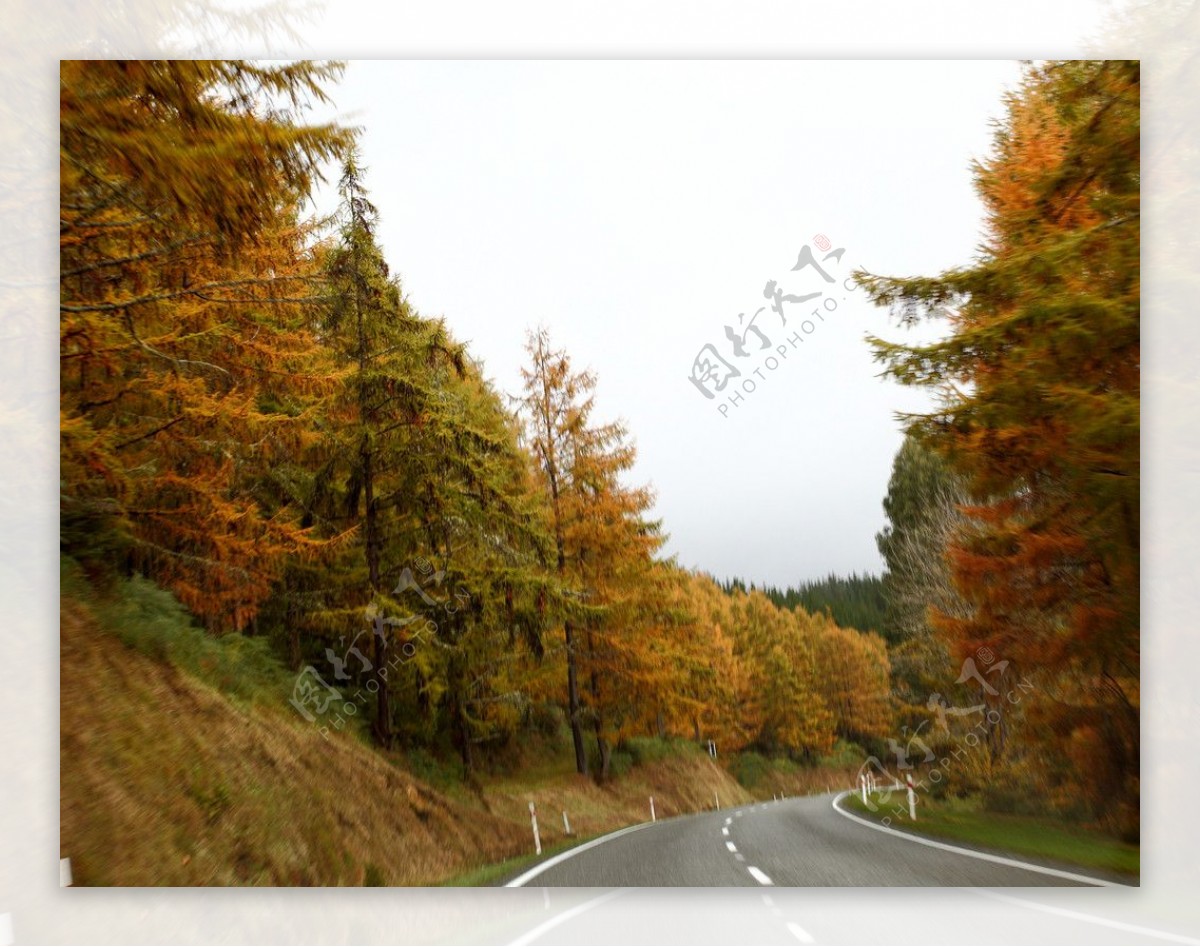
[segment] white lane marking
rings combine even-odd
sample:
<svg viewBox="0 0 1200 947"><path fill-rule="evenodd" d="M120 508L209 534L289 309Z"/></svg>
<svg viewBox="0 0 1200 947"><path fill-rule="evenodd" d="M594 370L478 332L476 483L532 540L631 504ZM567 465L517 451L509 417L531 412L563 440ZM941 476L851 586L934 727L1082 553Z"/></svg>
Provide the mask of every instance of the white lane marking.
<svg viewBox="0 0 1200 947"><path fill-rule="evenodd" d="M743 816L744 812L740 810L736 812L735 812L734 816L739 818Z"/></svg>
<svg viewBox="0 0 1200 947"><path fill-rule="evenodd" d="M727 827L722 827L722 832L723 836L728 836L729 834L729 828Z"/></svg>
<svg viewBox="0 0 1200 947"><path fill-rule="evenodd" d="M745 858L742 854L736 853L734 857L739 862L744 862Z"/></svg>
<svg viewBox="0 0 1200 947"><path fill-rule="evenodd" d="M772 879L755 866L747 866L747 870L761 885L769 886L773 885Z"/></svg>
<svg viewBox="0 0 1200 947"><path fill-rule="evenodd" d="M978 895L1059 916L1092 923L1132 933L1152 936L1156 938L1183 944L1196 944L1200 942L1195 939L1158 930L1085 913L1035 902L981 889L968 889Z"/></svg>
<svg viewBox="0 0 1200 947"><path fill-rule="evenodd" d="M585 902L552 917L515 940L511 942L511 947L526 947L554 928L605 902L621 895L630 889L617 889Z"/></svg>
<svg viewBox="0 0 1200 947"><path fill-rule="evenodd" d="M761 896L764 903L768 906L773 906L774 903L772 899L769 894L763 893Z"/></svg>
<svg viewBox="0 0 1200 947"><path fill-rule="evenodd" d="M786 925L787 929L802 943L809 944L815 943L813 937L804 929L799 925L794 922L789 921Z"/></svg>
<svg viewBox="0 0 1200 947"><path fill-rule="evenodd" d="M727 826L732 824L732 817L729 817L725 819L725 825Z"/></svg>
<svg viewBox="0 0 1200 947"><path fill-rule="evenodd" d="M735 844L728 840L725 844L727 848L730 852L737 852L737 848L736 848Z"/></svg>
<svg viewBox="0 0 1200 947"><path fill-rule="evenodd" d="M646 822L624 828L600 837L563 852L533 867L528 871L507 883L504 887L522 887L531 880L550 868L582 852L623 835L649 827L655 823Z"/></svg>
<svg viewBox="0 0 1200 947"><path fill-rule="evenodd" d="M976 851L921 837L910 833L902 832L852 814L841 808L838 804L845 797L852 794L854 790L846 790L835 796L832 802L833 809L843 816L870 828L919 844L994 863L1098 886L1117 887L1127 887L1118 883L1093 877L1060 870L1018 860Z"/></svg>

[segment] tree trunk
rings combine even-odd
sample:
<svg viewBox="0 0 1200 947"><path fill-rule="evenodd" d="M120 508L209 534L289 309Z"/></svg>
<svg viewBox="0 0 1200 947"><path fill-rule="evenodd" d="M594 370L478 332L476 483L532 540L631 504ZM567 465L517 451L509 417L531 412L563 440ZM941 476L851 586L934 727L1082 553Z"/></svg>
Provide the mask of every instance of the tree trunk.
<svg viewBox="0 0 1200 947"><path fill-rule="evenodd" d="M365 509L365 539L369 581L373 598L380 590L380 556L378 528L378 512L375 505L373 475L373 457L368 440L364 435L361 451L363 466L363 482ZM385 747L390 747L392 742L390 699L386 667L388 658L387 627L383 622L379 622L374 637L374 662L373 673L378 685L376 696L376 713L373 729L377 740Z"/></svg>
<svg viewBox="0 0 1200 947"><path fill-rule="evenodd" d="M610 774L611 752L612 754L611 746L607 740L600 735L601 724L597 720L596 729L597 741L600 759L600 767L597 777L597 783L605 783L608 779Z"/></svg>
<svg viewBox="0 0 1200 947"><path fill-rule="evenodd" d="M609 778L611 755L611 747L603 735L603 725L602 704L599 685L599 678L594 665L595 645L592 633L588 629L587 638L588 652L593 658L593 666L589 676L594 718L594 728L600 760L600 769L596 778L597 783L604 783Z"/></svg>
<svg viewBox="0 0 1200 947"><path fill-rule="evenodd" d="M456 699L454 703L455 733L464 772L464 780L470 782L474 775L474 763L472 743L468 724L460 701Z"/></svg>
<svg viewBox="0 0 1200 947"><path fill-rule="evenodd" d="M286 614L288 633L288 659L291 670L299 672L301 660L301 652L300 635L296 620L296 611L292 595L289 593Z"/></svg>
<svg viewBox="0 0 1200 947"><path fill-rule="evenodd" d="M577 771L581 775L588 775L589 769L580 718L580 704L577 669L573 630L570 622L565 622L564 627L565 631L568 680L568 697L569 719L574 747Z"/></svg>

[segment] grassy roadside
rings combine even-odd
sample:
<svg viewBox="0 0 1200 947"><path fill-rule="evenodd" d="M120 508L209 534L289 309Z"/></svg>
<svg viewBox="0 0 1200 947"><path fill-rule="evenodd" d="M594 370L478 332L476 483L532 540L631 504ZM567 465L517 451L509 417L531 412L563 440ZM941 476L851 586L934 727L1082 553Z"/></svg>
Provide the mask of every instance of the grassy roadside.
<svg viewBox="0 0 1200 947"><path fill-rule="evenodd" d="M439 885L445 887L499 886L523 871L560 853L569 850L608 833L594 833L590 835L570 838L548 846L544 846L541 856L532 853L513 857L497 863L482 866L444 880Z"/></svg>
<svg viewBox="0 0 1200 947"><path fill-rule="evenodd" d="M1140 869L1140 848L1092 829L1058 822L1048 818L984 812L975 800L933 800L922 798L916 823L894 813L893 808L905 806L903 793L894 793L885 804L877 793L872 798L879 811L871 812L857 794L852 793L841 802L849 810L879 822L890 815L891 827L920 834L964 842L984 848L1042 858L1070 865L1116 873L1131 881L1137 881Z"/></svg>

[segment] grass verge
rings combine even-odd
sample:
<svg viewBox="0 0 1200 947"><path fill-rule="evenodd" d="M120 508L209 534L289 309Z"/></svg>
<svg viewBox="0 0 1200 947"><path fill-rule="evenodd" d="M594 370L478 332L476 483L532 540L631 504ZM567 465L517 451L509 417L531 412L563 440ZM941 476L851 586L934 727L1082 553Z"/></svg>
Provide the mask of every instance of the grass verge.
<svg viewBox="0 0 1200 947"><path fill-rule="evenodd" d="M525 869L600 836L607 833L595 833L591 835L572 838L549 846L544 846L542 855L530 854L513 857L497 863L478 867L443 881L440 886L449 887L474 887L499 885L518 875Z"/></svg>
<svg viewBox="0 0 1200 947"><path fill-rule="evenodd" d="M896 805L904 806L904 794L893 794L885 804L876 793L873 798L880 811L871 812L857 794L850 794L841 803L855 813L880 821L887 815L892 815L891 826L904 831L964 842L985 848L1043 858L1072 865L1113 872L1136 881L1140 871L1140 848L1093 829L1059 822L1045 817L992 813L981 810L977 800L933 800L922 798L916 823L910 822L907 817L891 814Z"/></svg>

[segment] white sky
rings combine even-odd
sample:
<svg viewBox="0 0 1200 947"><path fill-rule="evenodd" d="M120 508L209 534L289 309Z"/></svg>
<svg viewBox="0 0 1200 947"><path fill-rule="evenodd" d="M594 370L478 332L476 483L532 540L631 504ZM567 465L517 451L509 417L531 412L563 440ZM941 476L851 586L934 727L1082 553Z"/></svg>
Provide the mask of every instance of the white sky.
<svg viewBox="0 0 1200 947"><path fill-rule="evenodd" d="M365 127L361 144L386 256L419 312L443 316L504 391L517 391L525 329L543 322L576 363L598 373L598 418L624 417L639 447L636 480L653 482L672 553L685 565L781 586L828 573L881 570L873 536L883 524L881 502L900 435L893 411L923 407L919 395L878 379L863 335L904 336L881 311L841 289L841 278L857 266L892 275L929 274L970 260L980 237L981 207L972 190L969 162L986 154L1003 93L1020 78L1016 62L716 61L352 62L334 96L339 117ZM804 294L827 288L815 272L789 272L803 246L824 233L846 256L826 266L838 282L790 317L787 332L769 309L755 323L779 346L814 307L833 295L839 306L769 373L750 335L751 358L734 359L722 327L761 307L766 280L777 279L785 293ZM758 387L725 416L688 381L695 355L708 341L744 372L725 391L749 377Z"/></svg>

